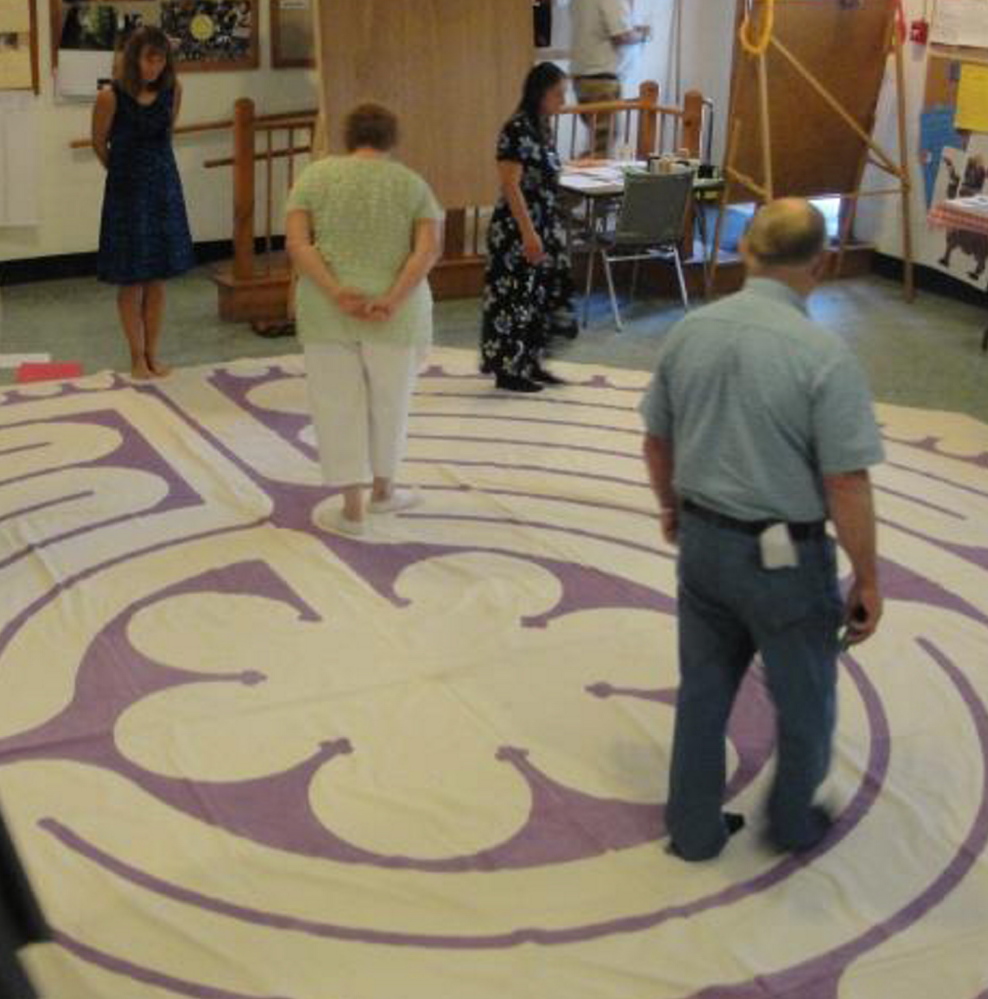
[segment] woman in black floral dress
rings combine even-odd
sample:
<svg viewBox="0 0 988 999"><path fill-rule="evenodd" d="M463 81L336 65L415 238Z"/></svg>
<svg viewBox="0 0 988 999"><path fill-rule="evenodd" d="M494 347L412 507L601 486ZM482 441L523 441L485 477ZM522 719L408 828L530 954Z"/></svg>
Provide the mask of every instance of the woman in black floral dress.
<svg viewBox="0 0 988 999"><path fill-rule="evenodd" d="M547 384L559 384L559 380L542 366L542 359L553 335L576 336L576 324L572 305L573 284L558 206L560 163L548 121L565 103L566 76L555 64L543 63L529 72L520 108L505 125L498 140L497 156L503 194L493 214L488 237L489 260L487 269L481 349L483 373L495 374L498 388L520 392L538 392Z"/></svg>

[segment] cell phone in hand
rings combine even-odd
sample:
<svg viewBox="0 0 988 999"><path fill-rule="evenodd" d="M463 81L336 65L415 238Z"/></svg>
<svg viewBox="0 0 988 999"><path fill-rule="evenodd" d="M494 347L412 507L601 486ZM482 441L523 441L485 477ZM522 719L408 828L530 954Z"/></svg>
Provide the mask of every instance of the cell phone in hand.
<svg viewBox="0 0 988 999"><path fill-rule="evenodd" d="M848 621L841 630L839 636L840 652L846 652L851 648L855 634L861 629L856 628L854 624L862 624L866 622L868 618L867 610L860 605L853 610Z"/></svg>

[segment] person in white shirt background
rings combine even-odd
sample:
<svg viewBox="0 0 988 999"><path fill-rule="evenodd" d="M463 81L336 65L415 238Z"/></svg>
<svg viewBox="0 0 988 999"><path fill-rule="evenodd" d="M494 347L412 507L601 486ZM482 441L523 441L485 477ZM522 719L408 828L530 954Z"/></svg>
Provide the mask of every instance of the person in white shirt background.
<svg viewBox="0 0 988 999"><path fill-rule="evenodd" d="M634 52L653 38L650 25L636 22L635 0L570 0L573 38L571 64L571 73L578 103L585 104L618 100L623 96L623 84ZM592 132L591 156L607 159L610 149L611 115L585 116L585 122Z"/></svg>

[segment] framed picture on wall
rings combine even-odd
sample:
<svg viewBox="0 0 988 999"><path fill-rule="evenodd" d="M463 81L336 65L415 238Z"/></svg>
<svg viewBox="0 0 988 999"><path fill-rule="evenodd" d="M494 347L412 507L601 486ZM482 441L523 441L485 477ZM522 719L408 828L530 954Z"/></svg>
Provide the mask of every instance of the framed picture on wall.
<svg viewBox="0 0 988 999"><path fill-rule="evenodd" d="M173 42L180 70L184 72L255 69L259 64L258 39L258 21L255 0L163 0L160 5L160 26Z"/></svg>
<svg viewBox="0 0 988 999"><path fill-rule="evenodd" d="M98 0L51 0L52 38L57 40L52 49L52 65L56 72L56 90L60 98L71 100L94 100L99 87L112 77L115 52L133 31L144 25L160 26L172 41L180 72L254 70L259 64L259 50L256 0L115 0L109 3Z"/></svg>
<svg viewBox="0 0 988 999"><path fill-rule="evenodd" d="M86 0L52 0L52 60L56 73L56 94L63 100L94 101L100 86L113 77L116 50L126 24L130 30L143 24L148 15L154 15L155 5L147 2L121 4L90 2Z"/></svg>
<svg viewBox="0 0 988 999"><path fill-rule="evenodd" d="M270 0L272 63L273 68L314 68L316 64L313 0Z"/></svg>
<svg viewBox="0 0 988 999"><path fill-rule="evenodd" d="M38 60L37 14L34 0L0 0L0 90L32 90L38 94L40 85Z"/></svg>

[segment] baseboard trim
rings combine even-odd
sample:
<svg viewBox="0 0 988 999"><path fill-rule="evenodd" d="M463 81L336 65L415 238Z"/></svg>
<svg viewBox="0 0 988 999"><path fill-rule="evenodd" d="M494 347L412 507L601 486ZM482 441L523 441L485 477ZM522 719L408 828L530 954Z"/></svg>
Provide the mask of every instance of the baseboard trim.
<svg viewBox="0 0 988 999"><path fill-rule="evenodd" d="M988 306L988 293L927 265L917 265L914 269L915 288L952 299L982 306ZM876 252L873 259L872 272L880 276L902 281L904 272L904 262L899 258Z"/></svg>
<svg viewBox="0 0 988 999"><path fill-rule="evenodd" d="M5 286L63 279L94 278L96 274L97 253L88 252L0 262L0 284ZM196 243L194 247L198 266L204 266L230 259L233 255L233 244L229 239ZM281 236L273 238L274 250L283 250L284 240ZM258 240L255 251L259 256L265 252L264 240Z"/></svg>

